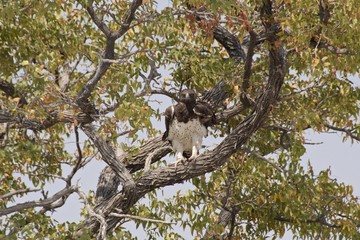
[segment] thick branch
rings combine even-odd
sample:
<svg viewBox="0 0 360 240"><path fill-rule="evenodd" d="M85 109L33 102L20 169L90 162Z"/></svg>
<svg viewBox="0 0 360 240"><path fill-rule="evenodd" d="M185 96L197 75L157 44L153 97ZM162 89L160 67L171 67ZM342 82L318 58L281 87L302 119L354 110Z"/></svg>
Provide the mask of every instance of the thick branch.
<svg viewBox="0 0 360 240"><path fill-rule="evenodd" d="M238 38L235 36L228 30L224 27L219 24L217 24L213 29L214 38L224 47L229 55L235 62L239 63L246 60L246 54L242 47L240 42ZM191 13L196 16L196 20L201 21L199 20L203 20L207 21L208 14L202 9L198 11L197 11L196 7L192 6L188 3L188 7L193 10L195 10Z"/></svg>
<svg viewBox="0 0 360 240"><path fill-rule="evenodd" d="M244 61L246 60L246 56L245 52L242 48L240 41L232 34L225 28L220 25L218 25L213 29L214 34L214 38L225 48L229 55L235 62L239 62Z"/></svg>
<svg viewBox="0 0 360 240"><path fill-rule="evenodd" d="M77 191L76 191L80 198L82 199L86 209L89 215L95 218L100 223L100 227L101 231L99 231L97 238L97 239L102 240L106 240L106 231L107 225L104 216L95 212L94 211L90 206L87 199L86 195L78 188Z"/></svg>
<svg viewBox="0 0 360 240"><path fill-rule="evenodd" d="M250 82L252 63L253 61L254 49L256 45L257 34L253 31L255 30L250 30L249 32L250 38L250 42L246 59L244 70L243 81L242 86L242 90L243 90L245 94L250 86Z"/></svg>
<svg viewBox="0 0 360 240"><path fill-rule="evenodd" d="M114 149L105 141L101 138L100 137L95 129L91 124L86 124L88 125L82 125L81 128L84 132L93 142L96 147L99 151L101 155L103 160L108 164L117 175L124 186L124 189L131 192L135 185L134 181L129 171L128 171L123 163L117 159Z"/></svg>

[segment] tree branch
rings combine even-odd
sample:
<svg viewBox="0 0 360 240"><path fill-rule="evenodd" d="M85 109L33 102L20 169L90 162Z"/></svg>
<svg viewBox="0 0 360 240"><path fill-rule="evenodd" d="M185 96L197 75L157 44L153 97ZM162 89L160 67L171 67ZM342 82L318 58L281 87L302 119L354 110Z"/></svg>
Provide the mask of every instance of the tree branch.
<svg viewBox="0 0 360 240"><path fill-rule="evenodd" d="M243 91L240 98L244 106L250 106L253 104L252 103L249 96L248 98L247 92L250 87L250 81L252 66L254 51L256 44L257 35L253 29L249 26L248 25L248 29L250 37L250 43L249 45L245 63L244 70L242 86L242 91Z"/></svg>
<svg viewBox="0 0 360 240"><path fill-rule="evenodd" d="M307 223L318 223L325 226L333 228L340 228L341 226L336 224L332 224L325 221L326 220L322 218L319 218L315 219L309 219L302 222ZM298 222L284 217L278 216L279 217L275 217L275 220L283 222L293 223L294 222Z"/></svg>
<svg viewBox="0 0 360 240"><path fill-rule="evenodd" d="M236 62L239 63L246 60L246 54L242 47L240 42L238 38L235 36L228 30L224 27L219 24L217 24L213 29L213 34L215 39L225 48L231 59L232 59ZM208 21L208 15L210 14L203 10L205 9L197 10L196 7L189 5L188 3L188 8L192 10L189 14L193 14L196 16L196 20L199 21L203 20Z"/></svg>
<svg viewBox="0 0 360 240"><path fill-rule="evenodd" d="M76 120L79 123L89 123L93 121L93 118L87 114L81 112L77 113L74 110L56 111L49 113L46 119L42 121L38 120L32 120L25 118L19 114L19 115L15 116L4 110L0 110L0 123L7 123L11 124L10 128L23 128L40 131L51 127L59 123L72 123Z"/></svg>
<svg viewBox="0 0 360 240"><path fill-rule="evenodd" d="M90 16L92 20L96 25L99 29L100 30L106 35L104 36L110 37L111 33L111 31L109 27L99 18L98 17L95 12L92 6L87 4L86 9Z"/></svg>
<svg viewBox="0 0 360 240"><path fill-rule="evenodd" d="M142 217L137 216L133 215L125 214L114 213L110 213L110 216L115 217L121 218L125 218L134 219L142 221L158 223L169 224L177 224L174 222L170 222L162 220L153 219Z"/></svg>
<svg viewBox="0 0 360 240"><path fill-rule="evenodd" d="M67 176L66 180L65 180L68 186L72 185L71 184L71 181L73 177L76 173L82 166L81 161L82 163L82 151L79 142L79 137L78 126L74 126L75 137L76 141L76 146L78 153L78 158L75 167L73 168L71 173Z"/></svg>
<svg viewBox="0 0 360 240"><path fill-rule="evenodd" d="M118 160L114 150L107 142L100 138L100 137L95 129L91 124L86 124L88 125L82 125L81 128L84 132L93 142L96 147L99 151L101 155L103 160L108 164L117 175L122 183L124 187L124 190L132 192L132 188L133 189L135 185L134 180L131 175L130 173L122 162Z"/></svg>
<svg viewBox="0 0 360 240"><path fill-rule="evenodd" d="M98 65L95 71L79 92L77 96L76 102L82 110L83 112L92 115L98 113L94 106L90 103L88 99L93 91L97 84L105 74L111 64L110 60L114 59L114 55L115 41L119 38L126 33L130 26L130 24L134 18L136 9L142 4L142 0L134 0L131 5L129 12L125 19L125 21L121 28L116 32L111 32L108 28L96 15L93 10L91 6L87 6L87 10L95 24L96 24L101 31L103 31L106 36L106 45L104 51L104 53L100 56Z"/></svg>
<svg viewBox="0 0 360 240"><path fill-rule="evenodd" d="M77 187L75 186L69 186L71 187L66 187L55 194L51 197L43 200L31 201L23 203L22 203L0 210L0 216L7 215L16 212L31 208L40 207L45 207L53 203L61 198L66 195L70 195L72 193L76 191Z"/></svg>
<svg viewBox="0 0 360 240"><path fill-rule="evenodd" d="M155 154L157 154L162 151L172 150L173 149L169 146L164 146L166 147L159 148L155 150L155 151L148 155L148 156L145 161L144 172L146 172L150 171L150 167L152 159L157 155Z"/></svg>
<svg viewBox="0 0 360 240"><path fill-rule="evenodd" d="M127 32L130 27L131 22L133 21L135 17L135 13L137 9L141 6L142 2L142 0L134 0L132 3L128 13L122 26L118 31L114 33L114 37L117 38L121 37L123 35Z"/></svg>
<svg viewBox="0 0 360 240"><path fill-rule="evenodd" d="M353 139L359 141L360 143L360 137L359 137L354 134L353 134L352 130L344 128L336 127L325 123L324 126L328 128L333 130L343 132L347 134L345 135L347 135Z"/></svg>
<svg viewBox="0 0 360 240"><path fill-rule="evenodd" d="M286 53L280 42L276 42L275 34L270 39L269 56L270 60L269 69L269 76L266 87L263 92L259 94L254 105L253 110L214 150L201 155L192 161L181 162L176 166L173 164L155 169L144 174L135 182L136 186L134 192L131 196L124 190L99 204L95 210L104 214L107 218L108 231L114 228L120 220L112 216L108 215L118 208L124 215L132 205L150 191L162 187L175 184L212 171L222 166L232 154L240 150L243 145L261 125L269 112L272 105L277 101L285 75ZM99 223L91 219L87 219L74 236L81 236L83 229L88 229L94 233L98 232L99 227ZM145 162L147 155L141 152L142 158L140 159L141 165ZM154 148L158 144L150 144L150 148ZM155 156L152 161L158 161ZM271 20L272 15L266 16ZM272 25L265 25L266 29ZM167 152L165 151L158 154L159 155Z"/></svg>
<svg viewBox="0 0 360 240"><path fill-rule="evenodd" d="M11 198L12 196L21 194L25 193L36 192L41 191L41 189L31 189L27 188L27 189L14 190L1 196L0 195L0 199L2 199Z"/></svg>
<svg viewBox="0 0 360 240"><path fill-rule="evenodd" d="M282 169L278 166L263 156L257 153L252 151L249 149L244 149L245 152L249 153L266 162L273 167L279 172L283 172L286 171Z"/></svg>

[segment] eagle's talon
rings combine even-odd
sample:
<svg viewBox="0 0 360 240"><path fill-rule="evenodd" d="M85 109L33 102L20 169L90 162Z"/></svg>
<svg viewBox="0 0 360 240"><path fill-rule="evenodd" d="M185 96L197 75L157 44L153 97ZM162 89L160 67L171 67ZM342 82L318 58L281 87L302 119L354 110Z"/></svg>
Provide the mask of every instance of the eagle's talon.
<svg viewBox="0 0 360 240"><path fill-rule="evenodd" d="M177 164L180 162L184 163L185 159L186 158L180 158L176 160L174 164L175 164L175 170L177 168Z"/></svg>
<svg viewBox="0 0 360 240"><path fill-rule="evenodd" d="M191 157L187 159L190 161L194 160L199 156L197 155L193 156L189 156Z"/></svg>

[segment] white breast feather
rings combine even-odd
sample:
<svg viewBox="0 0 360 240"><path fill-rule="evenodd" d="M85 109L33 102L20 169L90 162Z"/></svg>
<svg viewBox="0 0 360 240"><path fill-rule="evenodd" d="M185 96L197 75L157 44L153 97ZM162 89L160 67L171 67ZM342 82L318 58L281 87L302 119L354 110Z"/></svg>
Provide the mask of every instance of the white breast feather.
<svg viewBox="0 0 360 240"><path fill-rule="evenodd" d="M193 145L199 150L201 147L203 138L207 136L207 130L204 125L202 125L198 119L194 119L185 123L179 122L174 118L169 127L169 131L168 140L172 141L173 149L178 152L187 151L192 151Z"/></svg>

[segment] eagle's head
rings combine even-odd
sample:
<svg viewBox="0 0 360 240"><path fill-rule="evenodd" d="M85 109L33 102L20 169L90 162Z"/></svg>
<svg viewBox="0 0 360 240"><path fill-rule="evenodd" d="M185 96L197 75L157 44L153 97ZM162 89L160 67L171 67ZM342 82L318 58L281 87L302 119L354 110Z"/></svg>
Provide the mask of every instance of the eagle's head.
<svg viewBox="0 0 360 240"><path fill-rule="evenodd" d="M194 105L196 102L196 92L194 90L190 89L184 89L186 90L182 90L179 94L179 101L186 104L187 105Z"/></svg>

